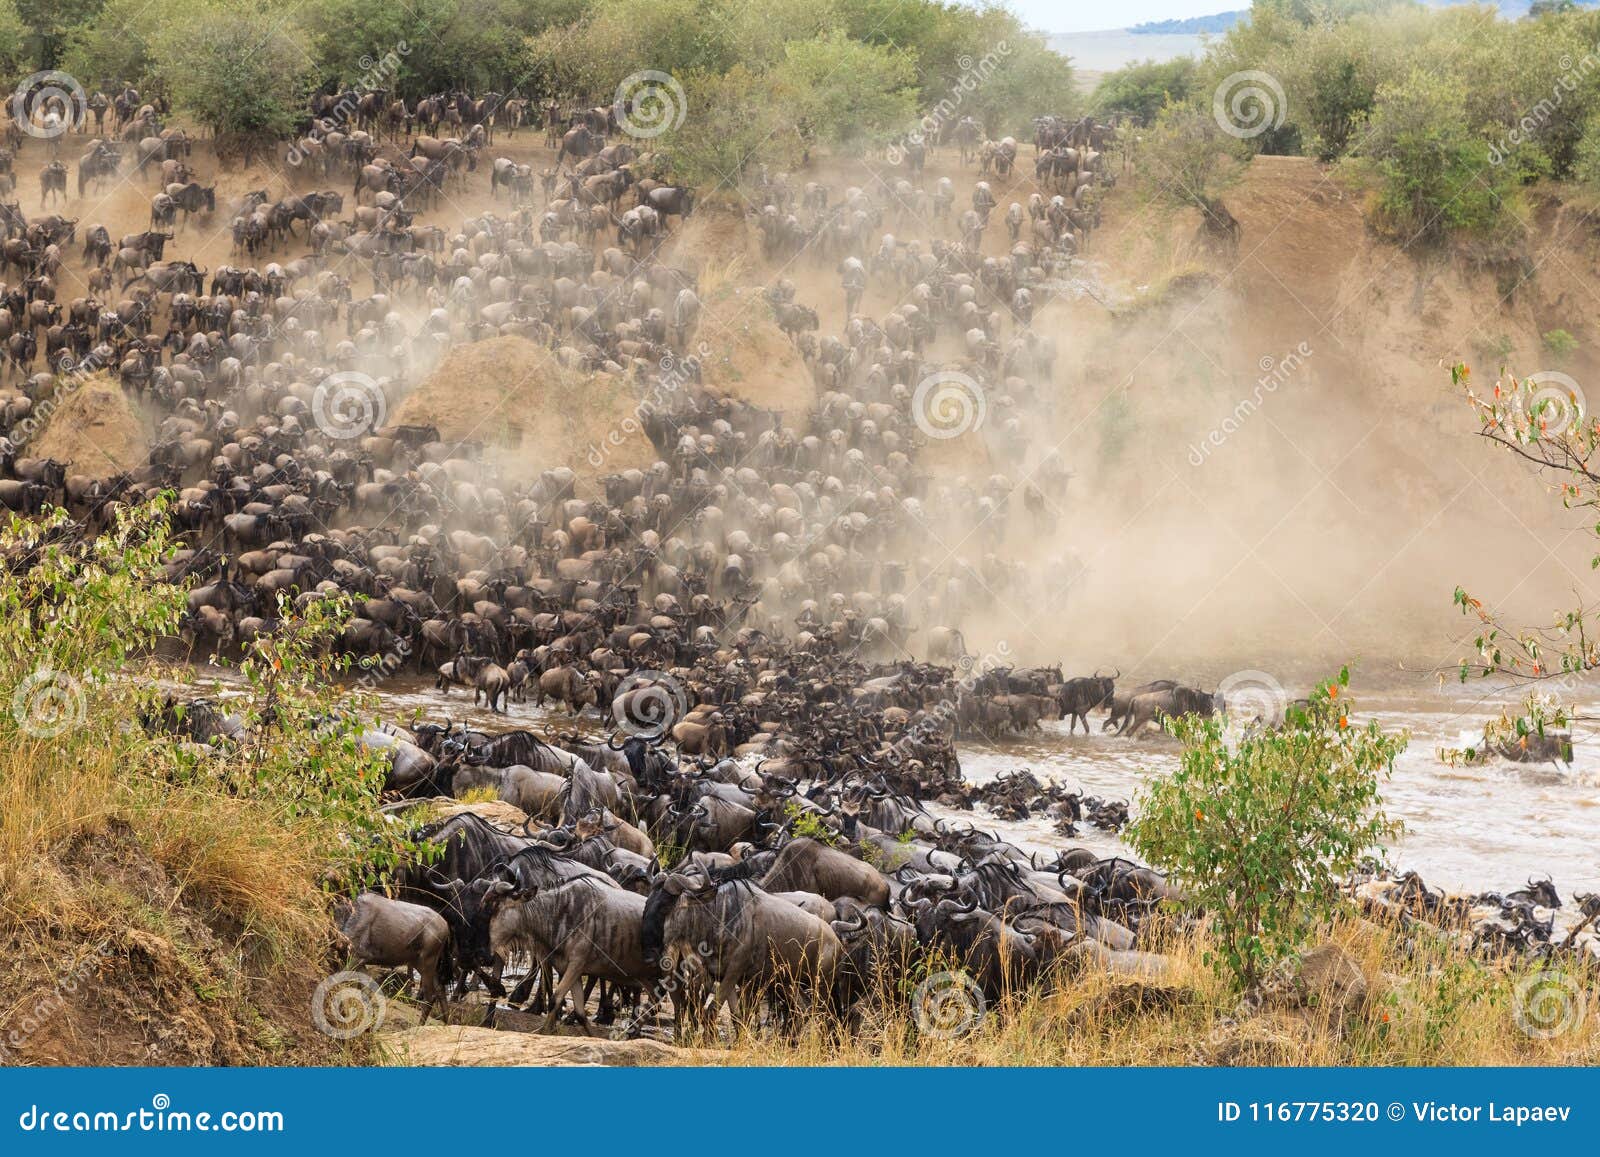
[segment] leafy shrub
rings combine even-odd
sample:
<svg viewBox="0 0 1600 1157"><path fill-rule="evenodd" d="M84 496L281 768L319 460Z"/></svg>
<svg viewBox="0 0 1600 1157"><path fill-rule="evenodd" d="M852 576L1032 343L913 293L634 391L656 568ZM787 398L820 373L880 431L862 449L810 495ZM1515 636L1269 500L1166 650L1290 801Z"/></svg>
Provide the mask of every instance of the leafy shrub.
<svg viewBox="0 0 1600 1157"><path fill-rule="evenodd" d="M1542 334L1541 339L1545 349L1558 358L1565 358L1575 351L1578 345L1577 339L1567 330L1560 328L1555 328Z"/></svg>
<svg viewBox="0 0 1600 1157"><path fill-rule="evenodd" d="M1404 244L1440 242L1456 231L1487 235L1507 222L1507 207L1520 176L1514 166L1485 164L1489 144L1468 127L1464 85L1417 68L1402 82L1380 86L1361 153L1374 163L1380 182L1375 214L1377 226Z"/></svg>
<svg viewBox="0 0 1600 1157"><path fill-rule="evenodd" d="M1191 57L1179 57L1167 62L1145 61L1131 64L1105 75L1096 86L1091 102L1096 112L1105 115L1121 112L1130 113L1145 121L1153 119L1166 104L1185 101L1193 94L1196 64Z"/></svg>
<svg viewBox="0 0 1600 1157"><path fill-rule="evenodd" d="M1407 740L1383 734L1375 723L1351 725L1347 669L1335 680L1318 686L1305 704L1289 707L1281 729L1255 727L1230 744L1221 718L1186 717L1168 722L1171 731L1186 744L1178 771L1150 782L1139 803L1139 817L1127 832L1135 849L1168 872L1191 906L1208 916L1216 949L1208 961L1246 990L1254 989L1276 962L1301 946L1311 931L1336 915L1341 880L1358 865L1362 855L1399 830L1383 811L1379 787Z"/></svg>

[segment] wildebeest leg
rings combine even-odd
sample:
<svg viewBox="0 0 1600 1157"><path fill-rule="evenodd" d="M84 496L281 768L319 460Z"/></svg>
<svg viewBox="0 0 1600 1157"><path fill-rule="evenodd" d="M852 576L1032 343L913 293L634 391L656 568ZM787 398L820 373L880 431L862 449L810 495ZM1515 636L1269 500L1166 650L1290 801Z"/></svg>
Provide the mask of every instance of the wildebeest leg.
<svg viewBox="0 0 1600 1157"><path fill-rule="evenodd" d="M537 981L540 971L535 966L509 995L507 999L508 1004L515 1005L523 1004L528 1000Z"/></svg>
<svg viewBox="0 0 1600 1157"><path fill-rule="evenodd" d="M717 1021L717 1011L723 1004L728 1007L731 1021L736 1032L738 1026L740 1013L739 986L737 977L729 975L723 978L706 1001L706 1010L710 1027L715 1028Z"/></svg>
<svg viewBox="0 0 1600 1157"><path fill-rule="evenodd" d="M497 964L493 971L487 972L481 967L475 970L476 975L488 994L493 998L502 998L507 994L499 977L500 968Z"/></svg>
<svg viewBox="0 0 1600 1157"><path fill-rule="evenodd" d="M608 981L603 981L600 986L601 996L594 1021L600 1025L610 1025L615 1022L616 990L615 985Z"/></svg>
<svg viewBox="0 0 1600 1157"><path fill-rule="evenodd" d="M550 995L550 1008L547 1013L542 1032L553 1033L561 1009L568 994L578 985L582 978L581 969L574 964L569 964L558 985ZM579 1018L587 1025L587 1018L582 1015L580 1000Z"/></svg>

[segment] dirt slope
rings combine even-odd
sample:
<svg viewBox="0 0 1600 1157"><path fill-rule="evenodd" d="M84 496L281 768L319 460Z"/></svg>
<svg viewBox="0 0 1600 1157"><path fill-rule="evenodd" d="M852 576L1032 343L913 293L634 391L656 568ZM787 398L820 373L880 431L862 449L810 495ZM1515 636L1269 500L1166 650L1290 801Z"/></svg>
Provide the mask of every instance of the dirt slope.
<svg viewBox="0 0 1600 1157"><path fill-rule="evenodd" d="M1219 678L1243 667L1268 667L1286 679L1347 658L1368 659L1368 675L1447 666L1460 657L1463 623L1450 601L1456 583L1542 623L1576 591L1594 593L1582 545L1548 555L1573 526L1543 485L1477 439L1475 419L1449 385L1448 365L1464 359L1492 383L1501 357L1521 374L1552 368L1593 381L1595 335L1583 322L1600 276L1600 248L1571 209L1544 207L1520 265L1481 266L1460 256L1416 255L1369 233L1357 194L1308 159L1261 157L1225 197L1241 228L1232 252L1200 243L1198 215L1114 197L1090 255L1101 298L1118 304L1116 317L1090 299L1052 304L1042 320L1064 351L1049 425L1075 475L1064 504L1068 528L1051 537L1014 526L1008 545L1042 563L1073 554L1088 571L1064 613L1041 625L996 615L988 633L1089 666L1111 654L1140 669L1181 667ZM1572 331L1580 348L1564 361L1545 350L1539 335L1555 327Z"/></svg>

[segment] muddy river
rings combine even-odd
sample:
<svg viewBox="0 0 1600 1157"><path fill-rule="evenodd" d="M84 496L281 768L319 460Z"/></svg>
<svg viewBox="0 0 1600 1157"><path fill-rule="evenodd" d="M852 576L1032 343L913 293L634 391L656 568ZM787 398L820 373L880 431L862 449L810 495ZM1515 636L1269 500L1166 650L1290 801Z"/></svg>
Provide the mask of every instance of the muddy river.
<svg viewBox="0 0 1600 1157"><path fill-rule="evenodd" d="M1437 757L1440 747L1457 747L1497 712L1496 699L1479 688L1430 687L1358 696L1358 717L1376 718L1385 729L1409 729L1412 739L1384 793L1392 814L1403 820L1407 830L1390 853L1395 865L1420 871L1429 884L1453 889L1511 889L1532 877L1550 875L1562 893L1600 890L1600 734L1582 722L1575 726L1575 762L1571 769L1496 761L1468 767L1449 767ZM1094 796L1133 800L1149 776L1176 767L1179 745L1161 736L1136 741L1098 734L1099 716L1094 736L1067 736L1065 722L1047 722L1035 737L998 746L967 744L961 747L962 771L970 779L981 783L1013 768L1023 767ZM419 715L437 720L445 713L491 731L513 725L571 730L570 716L525 704L511 704L509 717L492 716L471 707L470 698L459 691L443 697L423 682L406 679L386 684L380 691L388 717L408 721ZM981 808L961 816L1029 848L1052 849L1072 843L1107 853L1126 850L1116 836L1083 825L1072 841L1056 834L1047 819L1001 822ZM1600 688L1581 696L1581 715L1600 717ZM590 711L579 729L593 731L599 721Z"/></svg>

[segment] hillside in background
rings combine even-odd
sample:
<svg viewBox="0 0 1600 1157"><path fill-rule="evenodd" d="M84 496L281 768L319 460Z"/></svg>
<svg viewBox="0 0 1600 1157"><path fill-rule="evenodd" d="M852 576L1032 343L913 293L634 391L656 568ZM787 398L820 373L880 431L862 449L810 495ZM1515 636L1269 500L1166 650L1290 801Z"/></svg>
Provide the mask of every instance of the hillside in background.
<svg viewBox="0 0 1600 1157"><path fill-rule="evenodd" d="M1187 34L1214 33L1224 32L1248 15L1248 11L1242 9L1204 16L1147 22L1132 26L1128 31L1141 35L1178 33Z"/></svg>

